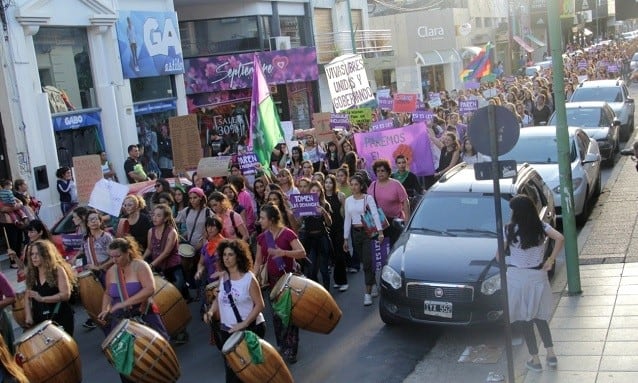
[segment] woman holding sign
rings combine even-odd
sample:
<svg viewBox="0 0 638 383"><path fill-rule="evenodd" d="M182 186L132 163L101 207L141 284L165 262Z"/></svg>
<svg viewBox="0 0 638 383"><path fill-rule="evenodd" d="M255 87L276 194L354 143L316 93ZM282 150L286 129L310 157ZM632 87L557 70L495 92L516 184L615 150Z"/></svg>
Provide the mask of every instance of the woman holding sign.
<svg viewBox="0 0 638 383"><path fill-rule="evenodd" d="M304 231L302 238L302 244L308 253L309 263L305 263L305 267L304 274L313 280L318 282L318 272L321 272L323 287L330 292L330 274L329 270L330 256L332 252L328 228L332 225L331 206L326 200L324 190L321 184L315 180L309 183L309 192L318 195L319 199L319 205L315 209L316 215L311 215L302 217L302 224Z"/></svg>

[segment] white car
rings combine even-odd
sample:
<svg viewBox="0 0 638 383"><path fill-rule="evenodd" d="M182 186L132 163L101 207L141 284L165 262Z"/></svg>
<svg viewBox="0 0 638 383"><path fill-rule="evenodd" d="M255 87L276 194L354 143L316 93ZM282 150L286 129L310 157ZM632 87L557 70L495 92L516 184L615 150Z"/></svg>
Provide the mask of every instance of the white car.
<svg viewBox="0 0 638 383"><path fill-rule="evenodd" d="M579 224L583 224L587 220L593 201L601 192L601 157L597 142L589 137L582 129L569 127L570 154L575 214ZM515 160L520 164L527 162L533 166L540 174L547 185L552 191L554 195L556 214L558 218L562 217L559 172L557 144L555 127L539 126L521 129L519 140L512 150L499 158L499 160Z"/></svg>

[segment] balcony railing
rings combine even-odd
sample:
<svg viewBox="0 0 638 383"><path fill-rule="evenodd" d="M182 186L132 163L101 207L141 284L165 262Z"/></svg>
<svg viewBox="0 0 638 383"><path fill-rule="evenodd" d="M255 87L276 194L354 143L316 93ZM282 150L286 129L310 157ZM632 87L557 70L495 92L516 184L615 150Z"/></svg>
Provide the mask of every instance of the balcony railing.
<svg viewBox="0 0 638 383"><path fill-rule="evenodd" d="M357 30L352 37L351 31L345 31L317 34L315 36L315 40L319 64L326 63L339 56L344 54L353 53L352 44L353 37L356 48L356 53L362 54L366 57L374 57L387 55L391 55L393 50L391 41L392 35L390 30Z"/></svg>

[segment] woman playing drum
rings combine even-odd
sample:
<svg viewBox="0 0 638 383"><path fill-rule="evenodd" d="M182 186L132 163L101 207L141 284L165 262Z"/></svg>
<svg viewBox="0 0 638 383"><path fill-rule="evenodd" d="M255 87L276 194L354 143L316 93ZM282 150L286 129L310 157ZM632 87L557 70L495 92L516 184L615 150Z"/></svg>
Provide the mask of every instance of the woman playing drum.
<svg viewBox="0 0 638 383"><path fill-rule="evenodd" d="M13 329L13 325L4 308L11 305L16 301L15 292L10 283L2 272L0 272L0 333L7 342L11 353L13 353L14 334Z"/></svg>
<svg viewBox="0 0 638 383"><path fill-rule="evenodd" d="M242 240L233 239L220 242L218 249L223 258L220 267L224 272L220 278L221 291L218 298L205 315L205 321L210 323L214 312L219 311L221 322L220 336L222 345L229 338L232 333L243 330L249 330L263 338L266 329L265 322L262 312L264 308L264 302L259 284L252 272L252 257L247 243ZM226 382L241 382L225 361L226 371Z"/></svg>
<svg viewBox="0 0 638 383"><path fill-rule="evenodd" d="M225 238L221 235L222 225L222 221L217 217L208 217L206 220L206 231L207 243L202 247L197 267L197 271L194 276L195 280L200 281L201 290L207 285L217 280L220 274L217 265L220 260L217 251L218 246ZM200 290L201 304L201 311L203 314L206 301L206 295Z"/></svg>
<svg viewBox="0 0 638 383"><path fill-rule="evenodd" d="M205 222L208 217L213 215L211 211L207 206L207 199L203 190L198 187L193 187L188 192L189 206L180 211L175 219L176 223L186 230L182 234L183 240L193 248L192 254L198 254L205 241ZM188 267L184 270L186 281L190 284L194 284L195 263L193 258L192 267Z"/></svg>
<svg viewBox="0 0 638 383"><path fill-rule="evenodd" d="M70 266L62 257L52 242L45 240L37 240L30 247L29 259L26 276L25 310L26 324L30 326L50 319L60 324L69 335L73 336L74 324L74 312L68 301L71 296L72 285L76 284L76 278Z"/></svg>
<svg viewBox="0 0 638 383"><path fill-rule="evenodd" d="M8 341L7 342L0 336L0 376L4 377L2 381L8 383L12 382L17 383L29 383L29 381L21 367L16 363L15 359L12 354L14 354L8 349L7 345Z"/></svg>
<svg viewBox="0 0 638 383"><path fill-rule="evenodd" d="M137 243L131 236L114 239L109 246L108 254L115 264L107 272L105 280L106 289L103 297L102 310L97 319L106 320L107 324L104 329L106 335L117 325L118 319L136 317L141 316L145 323L159 333L168 340L169 337L163 324L157 307L149 301L155 290L155 283L152 272L148 264L143 260ZM129 382L126 378L121 376L123 382Z"/></svg>
<svg viewBox="0 0 638 383"><path fill-rule="evenodd" d="M261 208L259 222L264 232L257 237L257 249L255 270L259 270L262 263L266 265L268 272L268 282L271 288L277 283L278 279L286 273L294 271L296 263L294 259L302 259L306 257L306 251L294 232L283 225L281 213L277 207L267 204ZM285 359L290 363L296 363L297 352L299 339L299 329L290 322L288 327L284 327L282 321L277 315L273 315L273 321L277 343Z"/></svg>

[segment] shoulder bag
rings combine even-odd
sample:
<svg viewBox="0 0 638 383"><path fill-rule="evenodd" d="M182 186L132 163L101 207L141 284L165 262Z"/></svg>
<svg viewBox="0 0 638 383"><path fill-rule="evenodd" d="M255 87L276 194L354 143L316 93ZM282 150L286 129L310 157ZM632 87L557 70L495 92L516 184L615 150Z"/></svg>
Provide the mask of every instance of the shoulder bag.
<svg viewBox="0 0 638 383"><path fill-rule="evenodd" d="M371 209L367 202L368 194L364 198L365 207L364 209L364 213L361 218L362 223L365 231L369 238L373 239L378 236L378 230L375 224ZM386 216L381 208L377 207L377 212L381 223L382 231L389 227L389 223Z"/></svg>

